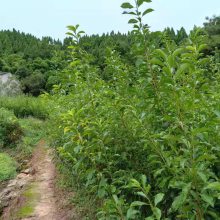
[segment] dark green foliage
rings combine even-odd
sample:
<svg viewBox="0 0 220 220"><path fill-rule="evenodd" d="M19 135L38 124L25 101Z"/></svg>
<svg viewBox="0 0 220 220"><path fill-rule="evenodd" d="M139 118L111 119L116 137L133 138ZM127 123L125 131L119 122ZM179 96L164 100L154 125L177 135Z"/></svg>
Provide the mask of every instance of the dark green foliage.
<svg viewBox="0 0 220 220"><path fill-rule="evenodd" d="M22 66L20 67L16 70L15 75L19 77L21 79L26 77L30 75L31 73L29 69L25 66Z"/></svg>
<svg viewBox="0 0 220 220"><path fill-rule="evenodd" d="M109 48L116 50L123 58L127 63L131 62L132 64L132 60L130 56L130 53L132 45L132 36L130 33L126 34L116 33L112 32L109 34L103 34L102 36L96 35L88 36L84 36L81 38L79 43L82 48L83 49L93 56L93 61L91 62L93 65L97 65L102 71L105 67L105 63L106 49Z"/></svg>
<svg viewBox="0 0 220 220"><path fill-rule="evenodd" d="M45 37L41 40L29 34L22 33L14 29L11 31L7 30L3 31L0 31L0 54L22 54L25 58L29 58L34 59L40 57L43 59L49 58L53 56L52 52L54 47L62 47L62 43L60 41L56 41L49 37Z"/></svg>
<svg viewBox="0 0 220 220"><path fill-rule="evenodd" d="M185 29L183 27L179 30L177 30L177 33L175 32L173 28L166 28L164 31L166 35L167 35L169 39L173 41L178 45L180 45L184 40L188 38L188 34L187 34Z"/></svg>
<svg viewBox="0 0 220 220"><path fill-rule="evenodd" d="M46 82L51 72L65 67L67 62L64 60L67 60L68 52L64 52L64 47L60 41L56 41L51 38L46 37L39 39L29 34L20 33L19 31L14 30L12 31L0 31L0 71L9 72L16 75L23 85L24 85L23 90L25 93L29 93L36 96L45 89Z"/></svg>
<svg viewBox="0 0 220 220"><path fill-rule="evenodd" d="M23 79L22 84L24 88L24 92L27 93L29 93L35 96L37 96L45 89L45 85L46 83L44 75L39 71L35 71L34 73L27 77Z"/></svg>
<svg viewBox="0 0 220 220"><path fill-rule="evenodd" d="M188 36L185 29L183 27L178 31L177 32L176 40L177 44L180 44L183 40L187 38Z"/></svg>
<svg viewBox="0 0 220 220"><path fill-rule="evenodd" d="M0 147L10 146L15 144L20 140L23 133L23 132L19 124L17 119L13 113L4 108L0 108Z"/></svg>
<svg viewBox="0 0 220 220"><path fill-rule="evenodd" d="M220 16L214 16L211 18L207 17L206 20L208 20L204 23L204 27L207 32L209 36L209 46L210 48L208 50L209 53L214 54L214 52L218 52L216 53L220 54Z"/></svg>
<svg viewBox="0 0 220 220"><path fill-rule="evenodd" d="M206 30L210 36L211 37L216 38L217 41L212 43L216 43L218 47L220 43L219 41L220 29L220 16L214 16L211 18L207 17L206 20L208 21L204 23L204 26ZM217 39L218 38L218 41Z"/></svg>

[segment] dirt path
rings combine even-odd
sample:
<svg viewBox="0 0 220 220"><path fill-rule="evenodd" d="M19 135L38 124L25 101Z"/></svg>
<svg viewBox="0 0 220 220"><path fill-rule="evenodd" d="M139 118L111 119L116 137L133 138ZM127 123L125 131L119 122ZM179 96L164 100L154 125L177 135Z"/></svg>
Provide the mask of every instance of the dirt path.
<svg viewBox="0 0 220 220"><path fill-rule="evenodd" d="M24 218L27 219L34 219L32 220L42 219L49 220L56 219L56 214L57 216L56 209L56 201L54 193L55 169L50 153L50 151L45 149L45 144L42 140L38 146L37 150L34 154L34 156L32 160L32 168L35 174L35 179L34 181L36 185L36 191L38 192L39 198L37 202L35 207L34 212L30 218Z"/></svg>
<svg viewBox="0 0 220 220"><path fill-rule="evenodd" d="M33 157L30 163L30 167L29 171L24 173L29 179L31 175L31 179L21 192L19 196L13 200L9 206L5 209L2 216L2 220L16 220L20 219L25 220L64 220L79 219L73 216L73 211L69 210L66 210L62 203L64 201L60 192L58 192L55 186L56 174L56 170L54 164L52 160L52 154L51 150L47 148L45 143L42 139L39 143L34 153L33 152Z"/></svg>

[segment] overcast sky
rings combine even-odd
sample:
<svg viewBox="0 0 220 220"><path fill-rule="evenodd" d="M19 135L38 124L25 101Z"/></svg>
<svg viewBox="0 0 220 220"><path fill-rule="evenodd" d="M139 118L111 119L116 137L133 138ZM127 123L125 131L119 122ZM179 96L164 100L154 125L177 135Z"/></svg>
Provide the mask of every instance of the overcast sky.
<svg viewBox="0 0 220 220"><path fill-rule="evenodd" d="M54 38L64 39L67 25L71 25L80 24L81 28L88 34L93 34L114 31L126 32L131 29L127 22L128 18L126 15L122 15L122 10L120 6L123 0L0 0L0 29L10 29L14 28L18 30L33 34L39 37L44 36L51 36ZM188 31L195 25L202 25L206 16L220 15L220 0L153 0L153 3L149 4L149 7L155 8L155 12L147 16L146 21L151 27L151 30L161 30L168 26L178 29L183 25Z"/></svg>

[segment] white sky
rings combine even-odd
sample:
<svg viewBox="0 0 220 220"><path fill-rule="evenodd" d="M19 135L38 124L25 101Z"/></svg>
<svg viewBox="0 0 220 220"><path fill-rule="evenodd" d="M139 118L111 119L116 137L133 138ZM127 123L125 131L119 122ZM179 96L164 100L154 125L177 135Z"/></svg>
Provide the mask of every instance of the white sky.
<svg viewBox="0 0 220 220"><path fill-rule="evenodd" d="M81 28L88 34L92 34L115 31L126 32L130 29L130 25L127 24L128 16L122 14L122 10L120 6L123 0L43 0L0 0L0 29L15 29L30 33L39 37L44 36L51 36L54 38L64 39L67 25L71 25L80 24ZM220 0L153 0L153 4L149 4L149 6L156 10L146 18L147 23L151 26L151 30L161 30L168 26L178 29L183 25L188 31L195 25L202 25L206 16L212 16L213 14L220 15Z"/></svg>

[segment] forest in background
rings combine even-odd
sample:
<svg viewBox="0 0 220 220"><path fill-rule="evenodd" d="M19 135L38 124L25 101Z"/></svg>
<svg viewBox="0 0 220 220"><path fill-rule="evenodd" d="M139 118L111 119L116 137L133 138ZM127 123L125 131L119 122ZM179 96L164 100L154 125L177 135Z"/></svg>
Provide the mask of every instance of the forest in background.
<svg viewBox="0 0 220 220"><path fill-rule="evenodd" d="M10 31L2 30L0 33L0 71L5 72L9 72L16 76L22 83L22 89L24 93L28 93L37 96L44 91L48 92L52 90L52 86L61 82L61 73L68 65L71 56L68 48L72 43L71 37L67 37L62 41L54 39L50 37L44 37L40 39L28 34L14 30ZM108 80L113 76L108 71L105 58L111 50L115 50L118 53L125 63L131 66L135 66L135 60L131 50L134 41L134 36L132 33L124 34L111 32L100 36L99 35L85 36L81 38L79 43L82 49L84 49L90 56L90 64L98 67L102 78ZM208 42L209 46L204 53L212 55L215 50L219 51L220 45L219 35L220 31L219 23L220 17L207 18L203 28L205 29L209 37ZM162 32L151 32L148 40L155 43L160 47L163 43L157 35L158 33L162 36L165 36L179 45L189 36L184 28L176 31L172 28L167 28Z"/></svg>

